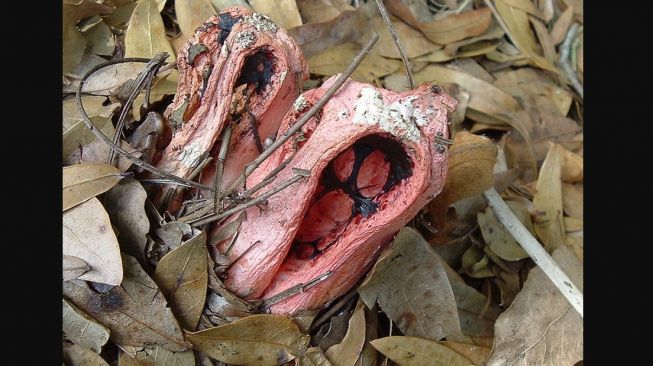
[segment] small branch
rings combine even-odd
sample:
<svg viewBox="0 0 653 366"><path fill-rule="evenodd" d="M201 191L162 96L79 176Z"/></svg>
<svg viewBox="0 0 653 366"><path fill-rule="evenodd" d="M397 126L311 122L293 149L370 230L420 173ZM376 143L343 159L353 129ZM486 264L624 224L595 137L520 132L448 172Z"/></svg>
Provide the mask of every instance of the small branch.
<svg viewBox="0 0 653 366"><path fill-rule="evenodd" d="M213 203L213 207L214 213L218 213L218 202L220 202L222 197L222 192L221 188L222 182L222 178L224 169L224 165L230 142L233 129L230 123L225 129L222 138L217 161L216 162L216 174L214 184Z"/></svg>
<svg viewBox="0 0 653 366"><path fill-rule="evenodd" d="M280 293L269 298L263 301L260 306L260 309L265 309L272 305L281 301L287 298L303 292L313 287L327 279L332 275L333 271L328 271L323 274L311 280L305 284L300 283L285 290Z"/></svg>
<svg viewBox="0 0 653 366"><path fill-rule="evenodd" d="M583 295L563 270L558 265L548 253L541 245L530 233L512 212L494 188L491 188L482 193L488 204L499 220L509 232L565 297L576 311L583 317Z"/></svg>
<svg viewBox="0 0 653 366"><path fill-rule="evenodd" d="M572 66L569 62L571 50L579 28L578 23L572 24L567 33L564 40L560 46L560 51L559 64L568 80L569 80L572 87L574 88L581 98L583 98L583 85L579 80L577 74Z"/></svg>
<svg viewBox="0 0 653 366"><path fill-rule="evenodd" d="M191 187L187 183L183 183L175 181L173 181L169 179L160 179L154 178L152 179L140 179L139 182L143 184L155 184L176 185L180 185L186 187Z"/></svg>
<svg viewBox="0 0 653 366"><path fill-rule="evenodd" d="M376 0L377 6L386 24L391 35L395 45L399 52L405 68L407 75L410 89L414 89L414 85L409 63L402 46L392 24L386 9L384 5L382 0Z"/></svg>
<svg viewBox="0 0 653 366"><path fill-rule="evenodd" d="M106 143L110 148L129 160L135 165L152 173L158 176L163 177L184 185L188 185L195 188L213 191L212 187L207 186L181 178L169 173L163 171L139 159L117 145L102 132L97 129L91 121L83 106L82 99L82 90L86 81L92 74L105 67L120 63L131 62L136 62L147 63L152 60L145 58L125 58L125 59L109 61L94 67L86 73L80 82L76 95L76 104L85 125L96 137ZM163 53L166 58L167 53Z"/></svg>
<svg viewBox="0 0 653 366"><path fill-rule="evenodd" d="M314 114L318 112L337 91L355 70L372 48L379 38L378 34L374 33L368 43L354 59L344 73L340 75L336 81L314 105L304 114L300 118L296 123L254 160L246 166L245 170L241 176L227 189L227 195L232 195L237 188L243 185L247 177L278 148L288 140L306 124Z"/></svg>
<svg viewBox="0 0 653 366"><path fill-rule="evenodd" d="M282 183L280 185L256 198L249 201L243 204L233 208L225 211L219 214L213 214L200 219L195 221L189 221L188 223L196 227L216 221L220 220L250 207L263 202L273 195L277 193L291 185L305 177L297 175Z"/></svg>

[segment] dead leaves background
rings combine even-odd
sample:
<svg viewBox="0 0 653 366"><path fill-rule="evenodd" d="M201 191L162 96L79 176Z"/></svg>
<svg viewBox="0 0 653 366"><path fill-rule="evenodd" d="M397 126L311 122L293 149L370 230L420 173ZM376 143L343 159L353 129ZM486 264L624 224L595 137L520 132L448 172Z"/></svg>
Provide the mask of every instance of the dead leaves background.
<svg viewBox="0 0 653 366"><path fill-rule="evenodd" d="M582 320L499 223L479 194L494 185L512 210L581 289L583 250L583 150L582 49L583 2L550 0L442 1L388 0L384 2L407 55L415 83L435 82L460 102L452 120L453 144L449 149L449 175L445 188L408 227L401 231L362 284L334 314L308 334L305 328L317 314L295 319L251 314L252 309L224 291L217 277L209 277L206 235L148 209L147 186L130 176L131 163L119 158L116 168L105 164L110 150L84 126L71 96L85 72L104 61L126 57L151 57L159 51L169 52L171 61L198 24L226 6L242 5L267 15L287 28L303 49L313 77L304 86L314 87L327 77L344 70L374 30L382 38L352 77L397 91L409 88L400 57L373 1L323 0L175 0L129 0L79 1L63 0L63 196L64 357L66 365L107 364L113 360L105 350L116 349L119 364L185 365L214 360L236 364L362 365L505 364L541 364L572 365L582 359ZM83 101L94 126L111 136L122 103L116 90L143 69L141 64L119 64L98 72L85 83ZM156 78L150 101L164 107L176 90L178 72L172 68ZM122 147L145 159L152 159L152 142L133 134L120 141ZM144 119L141 94L127 118L128 131L134 131ZM570 28L577 36L567 40ZM219 327L207 327L208 319Z"/></svg>

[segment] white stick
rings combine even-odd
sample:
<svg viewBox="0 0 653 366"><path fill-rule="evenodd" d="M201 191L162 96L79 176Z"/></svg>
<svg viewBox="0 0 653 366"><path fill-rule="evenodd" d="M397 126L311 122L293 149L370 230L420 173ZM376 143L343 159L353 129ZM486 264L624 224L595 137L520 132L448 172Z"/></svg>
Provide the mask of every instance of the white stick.
<svg viewBox="0 0 653 366"><path fill-rule="evenodd" d="M492 187L482 193L488 204L499 220L532 259L542 270L545 274L561 292L577 312L583 317L583 295L563 270L558 265L548 253L523 225L506 204L495 189Z"/></svg>

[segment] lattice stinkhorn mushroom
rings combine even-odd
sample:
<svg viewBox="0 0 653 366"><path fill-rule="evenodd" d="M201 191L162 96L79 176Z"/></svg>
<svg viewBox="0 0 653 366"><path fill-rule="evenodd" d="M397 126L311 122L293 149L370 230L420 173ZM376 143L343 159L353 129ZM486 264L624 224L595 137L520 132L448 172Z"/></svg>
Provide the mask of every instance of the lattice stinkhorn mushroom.
<svg viewBox="0 0 653 366"><path fill-rule="evenodd" d="M299 48L287 31L263 15L255 13L241 7L231 7L210 18L199 27L179 54L177 63L180 74L180 81L173 101L163 115L172 125L174 131L172 139L163 152L157 164L158 168L186 179L209 154L217 156L220 147L219 136L228 123L232 123L233 131L222 179L222 188L229 186L242 171L245 165L259 155L262 141L275 136L282 118L300 93L302 81L308 78L308 68ZM215 174L215 164L209 164L202 172L201 182L212 187ZM169 210L174 211L179 208L181 197L177 196L170 200ZM175 187L166 187L157 200L159 204L165 203L166 192L172 192Z"/></svg>
<svg viewBox="0 0 653 366"><path fill-rule="evenodd" d="M250 207L241 223L236 239L219 242L213 248L233 261L226 273L225 286L242 297L248 299L269 299L298 284L304 284L330 272L330 277L307 290L287 297L269 306L270 313L291 314L303 309L315 309L344 294L358 282L374 262L380 251L419 210L442 190L447 172L447 148L441 142L448 137L448 120L456 105L456 101L441 91L440 87L424 84L413 90L399 93L348 80L296 136L285 143L257 168L247 180L247 187L253 187L294 153L293 158L268 187L272 188L293 177L299 168L311 172L309 176L269 198L265 207ZM338 75L327 80L320 88L308 91L301 95L281 123L279 134L285 131L323 95ZM214 236L221 227L216 226L213 231Z"/></svg>

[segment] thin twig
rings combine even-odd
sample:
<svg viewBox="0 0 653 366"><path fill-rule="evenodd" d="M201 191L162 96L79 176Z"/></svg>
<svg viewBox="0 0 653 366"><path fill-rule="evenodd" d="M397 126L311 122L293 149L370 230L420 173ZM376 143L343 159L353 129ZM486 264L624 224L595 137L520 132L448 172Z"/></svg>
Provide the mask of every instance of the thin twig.
<svg viewBox="0 0 653 366"><path fill-rule="evenodd" d="M226 195L232 195L238 187L242 186L246 179L253 171L275 151L289 139L305 125L315 113L317 113L338 90L355 70L379 39L378 33L374 33L369 41L356 57L345 71L315 104L304 114L299 119L295 124L291 127L279 138L273 143L261 154L254 160L247 165L243 173L239 177L226 191Z"/></svg>
<svg viewBox="0 0 653 366"><path fill-rule="evenodd" d="M583 85L579 80L577 74L569 62L569 58L573 43L576 37L579 27L577 23L572 24L567 33L564 40L560 46L560 51L559 64L568 80L569 80L572 87L574 88L581 98L583 98Z"/></svg>
<svg viewBox="0 0 653 366"><path fill-rule="evenodd" d="M260 309L265 309L272 305L277 303L287 298L303 292L313 287L322 282L330 277L333 273L332 271L328 271L323 274L311 280L305 284L300 283L285 290L280 293L273 296L269 298L264 300L261 304Z"/></svg>
<svg viewBox="0 0 653 366"><path fill-rule="evenodd" d="M131 161L135 165L154 174L191 187L213 191L213 188L205 185L187 180L161 170L141 160L112 142L112 140L94 126L84 108L82 101L82 90L86 81L92 74L105 67L120 63L131 62L136 62L147 63L152 60L145 58L125 58L125 59L109 61L105 63L97 65L87 72L81 80L76 93L76 104L79 112L86 127L98 138L108 145L111 149L116 151L117 153ZM167 53L163 54L167 57Z"/></svg>
<svg viewBox="0 0 653 366"><path fill-rule="evenodd" d="M162 54L157 54L145 67L137 77L134 82L134 86L128 98L122 107L113 137L113 143L117 145L119 142L124 127L124 123L128 110L131 108L134 101L143 88L147 85L148 89L147 92L146 101L149 101L149 89L152 80L158 70L164 62L167 57ZM107 163L112 166L115 158L115 150L110 150Z"/></svg>
<svg viewBox="0 0 653 366"><path fill-rule="evenodd" d="M145 184L157 184L176 185L180 185L186 187L191 187L187 183L183 183L175 181L173 181L169 179L163 179L153 178L151 179L140 179L139 182Z"/></svg>
<svg viewBox="0 0 653 366"><path fill-rule="evenodd" d="M224 129L223 135L221 139L221 143L218 156L216 163L216 174L214 183L213 204L213 209L214 213L218 213L218 202L220 202L222 197L222 191L221 189L224 166L229 146L231 139L233 129L231 123Z"/></svg>
<svg viewBox="0 0 653 366"><path fill-rule="evenodd" d="M385 7L382 0L376 0L377 6L386 24L391 35L395 45L399 52L405 68L409 83L410 89L414 89L414 85L409 63L404 51L403 47L400 42L398 36L395 31Z"/></svg>
<svg viewBox="0 0 653 366"><path fill-rule="evenodd" d="M187 222L196 227L216 221L220 220L250 207L263 202L273 195L277 193L305 177L298 175L295 176L280 184L280 185L256 198L231 209L225 211L219 214L212 214L195 221Z"/></svg>
<svg viewBox="0 0 653 366"><path fill-rule="evenodd" d="M483 194L488 204L499 220L509 232L565 297L576 311L583 317L583 295L563 270L558 265L548 253L530 233L513 213L503 200L496 190L492 187L484 192Z"/></svg>

